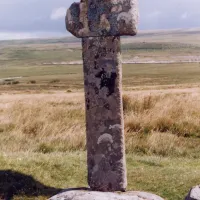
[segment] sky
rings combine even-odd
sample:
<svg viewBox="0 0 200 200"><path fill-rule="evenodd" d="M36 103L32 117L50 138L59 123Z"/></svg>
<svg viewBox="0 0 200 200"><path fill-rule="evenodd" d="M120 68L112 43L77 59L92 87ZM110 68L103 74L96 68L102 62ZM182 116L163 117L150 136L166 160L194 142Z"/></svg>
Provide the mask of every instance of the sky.
<svg viewBox="0 0 200 200"><path fill-rule="evenodd" d="M65 28L65 17L67 8L75 1L80 1L78 0L0 0L0 40L5 39L16 39L35 38L39 38L60 37L69 35ZM171 29L178 29L193 28L200 27L200 0L139 0L139 9L140 15L139 26L139 30Z"/></svg>

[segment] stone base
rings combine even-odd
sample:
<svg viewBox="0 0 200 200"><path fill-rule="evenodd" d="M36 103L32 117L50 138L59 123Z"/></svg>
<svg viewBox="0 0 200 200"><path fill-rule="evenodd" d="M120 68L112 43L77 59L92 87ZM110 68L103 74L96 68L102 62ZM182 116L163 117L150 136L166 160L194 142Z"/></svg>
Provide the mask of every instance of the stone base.
<svg viewBox="0 0 200 200"><path fill-rule="evenodd" d="M116 193L106 192L98 192L86 190L70 189L69 190L61 192L61 193L49 199L50 200L164 200L164 199L156 195L150 193L142 192L135 191L135 192Z"/></svg>
<svg viewBox="0 0 200 200"><path fill-rule="evenodd" d="M186 200L200 200L200 185L198 186L196 186L191 189L188 195L185 199Z"/></svg>

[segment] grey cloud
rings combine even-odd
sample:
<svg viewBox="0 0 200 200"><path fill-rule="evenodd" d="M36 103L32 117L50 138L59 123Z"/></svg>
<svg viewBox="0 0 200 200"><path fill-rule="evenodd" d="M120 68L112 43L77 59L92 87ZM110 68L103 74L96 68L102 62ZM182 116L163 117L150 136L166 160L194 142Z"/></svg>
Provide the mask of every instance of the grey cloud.
<svg viewBox="0 0 200 200"><path fill-rule="evenodd" d="M140 10L140 29L166 29L179 28L183 28L200 27L200 11L199 13L200 1L198 0L170 0L166 1L158 0L139 0ZM160 13L159 15L153 17L149 17L152 13L156 12L156 11ZM184 14L184 13L188 13L188 16L184 19L180 17Z"/></svg>
<svg viewBox="0 0 200 200"><path fill-rule="evenodd" d="M4 30L7 31L65 31L64 18L56 21L51 20L50 16L53 10L60 7L69 7L72 1L67 0L11 0L1 0L0 7L0 31Z"/></svg>
<svg viewBox="0 0 200 200"><path fill-rule="evenodd" d="M67 9L74 0L0 0L0 32L29 32L27 33L36 32L59 32L63 34L67 34L65 29L64 16L56 17L52 21L51 15L53 10L63 7ZM140 16L140 20L139 29L151 29L162 29L183 28L200 27L200 11L199 13L200 1L198 0L169 0L165 1L161 0L139 0Z"/></svg>

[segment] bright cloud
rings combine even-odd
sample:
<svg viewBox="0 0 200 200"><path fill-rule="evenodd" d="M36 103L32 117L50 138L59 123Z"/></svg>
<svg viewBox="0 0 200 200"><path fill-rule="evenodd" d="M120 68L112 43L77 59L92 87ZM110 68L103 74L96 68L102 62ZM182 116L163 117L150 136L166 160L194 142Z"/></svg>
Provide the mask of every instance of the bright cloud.
<svg viewBox="0 0 200 200"><path fill-rule="evenodd" d="M57 20L65 17L66 13L66 8L65 7L61 7L59 8L58 8L52 11L51 16L50 15L51 20Z"/></svg>
<svg viewBox="0 0 200 200"><path fill-rule="evenodd" d="M0 0L0 30L1 38L19 38L36 37L35 34L43 37L42 31L44 34L44 36L48 36L48 33L60 33L64 35L67 35L64 19L67 9L74 2L80 2L80 0L12 0ZM157 0L138 0L139 2L140 19L139 26L139 30L166 29L189 28L200 27L200 14L199 10L200 4L200 0L169 0L165 1Z"/></svg>
<svg viewBox="0 0 200 200"><path fill-rule="evenodd" d="M157 16L161 15L161 11L155 10L157 11L151 12L153 13L148 14L148 17L159 17Z"/></svg>
<svg viewBox="0 0 200 200"><path fill-rule="evenodd" d="M186 12L181 15L181 19L183 19L183 20L188 18L189 15L188 12Z"/></svg>
<svg viewBox="0 0 200 200"><path fill-rule="evenodd" d="M0 40L14 40L12 39L16 40L21 39L19 40L24 39L29 39L46 38L63 37L67 35L59 32L0 32Z"/></svg>

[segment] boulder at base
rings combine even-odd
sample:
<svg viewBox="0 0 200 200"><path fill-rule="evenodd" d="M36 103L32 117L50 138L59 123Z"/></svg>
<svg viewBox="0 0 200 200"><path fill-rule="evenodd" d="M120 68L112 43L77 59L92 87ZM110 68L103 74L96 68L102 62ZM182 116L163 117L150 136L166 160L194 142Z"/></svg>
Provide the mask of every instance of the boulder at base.
<svg viewBox="0 0 200 200"><path fill-rule="evenodd" d="M130 192L120 193L102 192L89 191L79 190L67 190L69 191L65 191L49 199L50 200L164 200L164 199L156 195L150 193L142 192Z"/></svg>
<svg viewBox="0 0 200 200"><path fill-rule="evenodd" d="M188 195L185 199L186 200L200 200L200 185L198 186L196 186L191 189Z"/></svg>

